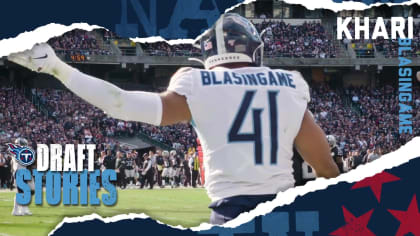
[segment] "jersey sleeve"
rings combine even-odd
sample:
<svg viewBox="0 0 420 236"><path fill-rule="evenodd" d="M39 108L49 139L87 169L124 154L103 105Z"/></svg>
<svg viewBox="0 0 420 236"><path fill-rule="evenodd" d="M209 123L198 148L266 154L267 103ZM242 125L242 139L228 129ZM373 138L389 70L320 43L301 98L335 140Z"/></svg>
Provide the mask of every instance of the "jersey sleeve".
<svg viewBox="0 0 420 236"><path fill-rule="evenodd" d="M307 101L308 104L310 101L310 94L309 87L307 83L300 72L296 71L294 71L294 76L295 74L297 86L299 90L299 92L302 96L303 99Z"/></svg>
<svg viewBox="0 0 420 236"><path fill-rule="evenodd" d="M180 95L184 96L189 97L193 95L193 81L192 74L193 68L189 67L185 67L180 69L172 76L169 85L167 89L168 91L172 91Z"/></svg>

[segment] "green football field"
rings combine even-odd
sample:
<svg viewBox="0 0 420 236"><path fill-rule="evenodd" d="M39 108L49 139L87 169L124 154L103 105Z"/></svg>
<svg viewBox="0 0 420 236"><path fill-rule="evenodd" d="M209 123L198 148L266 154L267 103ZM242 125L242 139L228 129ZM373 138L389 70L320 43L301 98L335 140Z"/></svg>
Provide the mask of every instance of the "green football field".
<svg viewBox="0 0 420 236"><path fill-rule="evenodd" d="M118 195L118 201L115 206L109 207L102 205L97 207L89 206L49 206L44 199L44 206L29 205L33 215L31 216L12 216L11 214L15 192L0 192L0 236L45 236L66 216L80 216L93 213L103 216L103 217L129 213L144 213L155 219L168 224L189 227L196 226L203 222L208 222L210 214L208 207L210 201L204 189L199 188L195 189L167 189L145 190L134 189L124 190L119 190ZM101 193L98 193L99 198Z"/></svg>

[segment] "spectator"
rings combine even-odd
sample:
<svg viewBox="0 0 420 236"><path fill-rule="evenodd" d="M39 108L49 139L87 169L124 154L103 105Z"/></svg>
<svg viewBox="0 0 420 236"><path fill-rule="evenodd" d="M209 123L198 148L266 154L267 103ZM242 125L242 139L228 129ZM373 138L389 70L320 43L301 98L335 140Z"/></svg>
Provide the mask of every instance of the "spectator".
<svg viewBox="0 0 420 236"><path fill-rule="evenodd" d="M163 127L157 127L135 122L128 122L112 119L101 111L68 92L63 90L43 89L32 90L33 95L48 111L49 116L39 112L33 104L23 96L22 91L14 88L0 88L0 143L6 143L11 142L18 137L26 137L30 142L30 146L36 147L36 143L50 144L55 143L63 144L70 143L97 143L97 149L96 168L114 169L122 163L116 163L115 153L122 152L124 148L114 138L118 136L129 136L140 133L154 140L175 148L168 157L164 157L162 163L159 152L157 158L152 151L148 160L144 161L136 152L128 153L135 163L135 169L145 175L152 172L152 177L147 175L149 185L153 185L153 178L155 174L159 175L160 169L155 173L156 166L164 165L166 182L171 182L172 187L178 186L182 180L191 178L190 171L194 170L194 157L188 157L196 155L196 135L191 125L187 124L180 124ZM332 134L336 137L338 146L344 154L343 158L353 159L357 165L361 155L361 163L372 160L385 153L393 151L420 134L420 127L419 98L411 102L413 119L413 134L400 134L398 130L399 118L398 87L387 85L372 87L349 87L343 90L332 89L326 84L313 84L311 88L311 102L308 106L317 122L327 134ZM0 186L4 187L4 181L11 188L10 158L8 155L6 166L7 174L6 181L0 180ZM413 97L418 98L420 90L414 85L413 90ZM150 163L153 168L149 171L144 171ZM376 147L382 147L376 149L372 155L371 151ZM159 185L163 185L163 181L159 180ZM193 171L193 179L197 173Z"/></svg>
<svg viewBox="0 0 420 236"><path fill-rule="evenodd" d="M184 187L192 186L191 185L192 181L191 176L191 169L189 163L189 162L191 158L189 155L186 155L184 160L182 164L183 168L184 176L185 176L184 183Z"/></svg>
<svg viewBox="0 0 420 236"><path fill-rule="evenodd" d="M199 175L200 164L199 162L198 155L195 155L195 153L190 153L190 160L193 160L191 161L190 162L190 166L192 173L192 187L195 188L196 188Z"/></svg>
<svg viewBox="0 0 420 236"><path fill-rule="evenodd" d="M111 150L107 149L109 150L106 150L106 156L104 158L104 163L103 161L105 169L115 169L116 167L116 158L113 157Z"/></svg>
<svg viewBox="0 0 420 236"><path fill-rule="evenodd" d="M0 152L0 189L5 188L7 188L7 179L8 175L7 171L7 160L4 154Z"/></svg>
<svg viewBox="0 0 420 236"><path fill-rule="evenodd" d="M140 188L142 189L147 184L149 184L149 189L153 189L154 181L154 173L151 155L150 154L144 156L145 160L144 162L142 174L143 178L142 179Z"/></svg>
<svg viewBox="0 0 420 236"><path fill-rule="evenodd" d="M51 45L58 55L64 55L68 60L77 61L83 61L88 60L88 57L92 55L111 55L111 51L108 50L98 44L97 35L102 35L106 41L111 37L112 33L105 31L106 32L97 31L99 30L89 32L82 30L77 29L66 33L62 36L50 39L48 43Z"/></svg>
<svg viewBox="0 0 420 236"><path fill-rule="evenodd" d="M300 25L295 25L287 24L283 21L266 20L266 14L262 13L261 16L262 22L255 25L259 33L266 29L266 32L263 37L264 44L265 56L272 57L323 58L336 58L336 49L321 23L317 22L305 22ZM150 43L142 44L143 51L150 56L201 56L201 50L190 45L185 44L171 45L164 42L160 42L156 43Z"/></svg>
<svg viewBox="0 0 420 236"><path fill-rule="evenodd" d="M164 163L164 159L160 150L159 149L156 153L156 164L157 182L158 184L161 188L164 187L162 183L162 175Z"/></svg>
<svg viewBox="0 0 420 236"><path fill-rule="evenodd" d="M126 176L126 171L122 153L118 151L116 155L115 168L117 175L117 184L120 188L125 189L127 185Z"/></svg>
<svg viewBox="0 0 420 236"><path fill-rule="evenodd" d="M265 56L272 57L286 57L309 58L336 58L336 50L321 23L317 22L305 22L300 25L294 25L288 24L283 21L264 20L264 21L255 25L259 32L266 30L271 33L263 35L263 40L265 44L264 48L265 52Z"/></svg>

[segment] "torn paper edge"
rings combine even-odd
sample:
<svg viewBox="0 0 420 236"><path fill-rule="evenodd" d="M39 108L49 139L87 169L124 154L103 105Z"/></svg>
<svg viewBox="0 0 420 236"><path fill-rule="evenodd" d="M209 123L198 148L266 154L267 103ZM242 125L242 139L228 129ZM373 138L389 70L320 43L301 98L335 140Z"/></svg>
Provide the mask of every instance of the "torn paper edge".
<svg viewBox="0 0 420 236"><path fill-rule="evenodd" d="M385 170L393 168L409 162L411 160L420 157L420 137L415 137L415 138L394 152L383 155L382 157L370 163L358 166L357 168L332 179L319 178L313 181L308 182L306 185L288 189L288 190L278 193L277 197L272 201L260 204L253 210L247 213L243 213L233 220L228 222L220 227L233 228L250 221L256 217L270 213L275 208L293 203L296 198L315 191L324 190L341 182L353 183L380 173ZM103 218L97 214L93 214L85 216L75 217L66 217L48 234L51 235L65 223L75 223L93 220L100 220L106 223L108 223L139 218L144 219L150 218L160 224L173 228L181 230L189 229L193 231L198 231L209 230L213 225L206 223L202 223L196 227L186 228L179 225L175 226L163 223L150 217L143 213L139 214L130 213L132 214L115 215L117 216Z"/></svg>
<svg viewBox="0 0 420 236"><path fill-rule="evenodd" d="M4 39L0 40L0 57L7 56L12 53L19 52L30 49L37 43L42 43L46 42L51 38L60 36L67 32L71 31L75 29L79 29L89 31L96 29L104 28L96 25L90 25L86 23L76 23L66 26L61 24L51 23L44 26L39 27L32 31L22 33L13 38Z"/></svg>
<svg viewBox="0 0 420 236"><path fill-rule="evenodd" d="M53 235L55 231L61 228L63 224L68 223L78 223L95 220L99 220L105 223L114 223L123 220L147 219L149 219L158 223L159 224L175 229L184 230L189 229L183 227L179 225L177 226L173 226L162 222L158 220L154 219L147 215L143 213L138 214L136 213L122 214L110 217L102 217L95 213L93 213L88 215L75 217L64 217L62 221L58 224L56 226L48 235L48 236Z"/></svg>
<svg viewBox="0 0 420 236"><path fill-rule="evenodd" d="M0 57L6 56L12 53L23 51L32 48L33 44L46 42L51 38L60 36L69 31L76 29L80 29L88 31L104 28L96 25L90 25L86 23L75 23L69 26L67 26L60 24L53 23L39 27L33 31L21 33L14 38L4 39L0 40ZM336 12L344 10L363 10L384 5L392 6L397 5L410 5L416 3L420 5L420 0L412 0L401 3L377 3L369 5L360 2L344 1L341 3L337 3L330 0L285 0L286 3L291 4L299 4L305 7L309 10L322 9L328 9ZM148 43L165 42L171 45L180 44L192 44L198 40L206 31L194 39L186 39L166 40L160 36L155 36L143 38L130 38L133 42L144 43ZM224 10L228 12L241 5L245 5L253 2L257 0L246 0Z"/></svg>
<svg viewBox="0 0 420 236"><path fill-rule="evenodd" d="M235 227L251 220L257 216L264 215L272 211L275 207L291 204L298 196L302 196L308 193L326 189L330 186L333 186L341 182L350 183L354 183L366 178L371 177L386 170L396 167L409 162L411 160L420 157L420 137L416 137L395 151L384 155L378 159L372 162L360 165L355 169L331 179L319 178L314 181L311 181L304 185L289 189L284 192L280 192L274 200L269 202L263 203L259 205L253 210L247 213L243 213L233 220L222 226L229 227Z"/></svg>
<svg viewBox="0 0 420 236"><path fill-rule="evenodd" d="M336 12L344 10L365 10L369 8L376 7L383 5L393 6L398 5L410 5L416 3L420 3L420 1L418 0L411 0L401 3L383 3L379 2L372 4L368 5L361 2L349 1L347 1L343 0L341 3L333 2L333 0L315 0L317 1L309 0L285 0L286 3L291 4L299 4L305 7L309 10L322 9L332 10L332 11Z"/></svg>
<svg viewBox="0 0 420 236"><path fill-rule="evenodd" d="M345 10L357 10L359 11L368 9L373 7L377 7L383 5L393 6L400 5L410 5L416 3L420 5L420 0L411 0L401 3L383 3L379 2L374 4L367 5L361 2L345 1L345 0L341 3L337 3L332 0L285 0L283 1L289 4L298 4L303 6L309 10L324 9L331 10L337 12ZM186 39L166 40L160 36L155 36L143 38L135 37L137 38L130 38L133 42L144 43L148 43L165 42L171 45L182 44L192 44L197 41L200 37L206 33L205 31L194 39ZM236 8L241 5L246 5L253 2L258 0L244 0L244 1L226 9L224 12L226 13Z"/></svg>

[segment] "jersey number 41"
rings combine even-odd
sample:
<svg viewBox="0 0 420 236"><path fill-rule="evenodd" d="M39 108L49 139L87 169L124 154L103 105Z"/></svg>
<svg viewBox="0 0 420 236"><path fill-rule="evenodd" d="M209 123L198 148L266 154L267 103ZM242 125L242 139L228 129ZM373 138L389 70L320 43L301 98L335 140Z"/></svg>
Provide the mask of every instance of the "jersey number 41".
<svg viewBox="0 0 420 236"><path fill-rule="evenodd" d="M259 165L263 164L262 145L262 131L261 114L264 109L252 109L253 129L253 133L238 133L244 121L249 109L251 103L257 91L246 91L245 95L242 101L241 105L228 134L228 142L254 142L255 158L255 164ZM270 127L271 144L270 159L271 164L277 164L278 140L278 123L277 102L276 98L279 91L268 91L268 103L269 107Z"/></svg>

